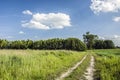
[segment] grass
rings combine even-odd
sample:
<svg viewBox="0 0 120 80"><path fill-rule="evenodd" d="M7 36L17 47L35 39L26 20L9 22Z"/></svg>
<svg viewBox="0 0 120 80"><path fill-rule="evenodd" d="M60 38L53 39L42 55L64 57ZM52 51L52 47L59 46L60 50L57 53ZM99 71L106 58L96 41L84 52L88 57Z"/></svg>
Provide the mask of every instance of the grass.
<svg viewBox="0 0 120 80"><path fill-rule="evenodd" d="M80 66L75 70L66 78L63 80L78 80L81 78L84 80L84 78L82 77L85 71L89 64L91 54L94 55L95 59L95 68L94 79L97 80L119 80L120 78L120 49L106 49L104 50L89 50L86 52L81 52L62 50L0 50L0 80L54 80L56 77L60 76L61 73L65 72L79 61L88 53L90 53Z"/></svg>
<svg viewBox="0 0 120 80"><path fill-rule="evenodd" d="M96 67L96 72L94 78L95 76L95 80L119 80L120 78L120 55L119 57L120 53L120 49L112 49L110 50L97 50L93 51L96 53L96 62L95 69Z"/></svg>
<svg viewBox="0 0 120 80"><path fill-rule="evenodd" d="M50 50L52 51L44 50L12 50L0 50L0 80L53 80L63 72L68 69L68 68L72 66L82 59L82 57L87 53L85 52L68 51L62 50Z"/></svg>

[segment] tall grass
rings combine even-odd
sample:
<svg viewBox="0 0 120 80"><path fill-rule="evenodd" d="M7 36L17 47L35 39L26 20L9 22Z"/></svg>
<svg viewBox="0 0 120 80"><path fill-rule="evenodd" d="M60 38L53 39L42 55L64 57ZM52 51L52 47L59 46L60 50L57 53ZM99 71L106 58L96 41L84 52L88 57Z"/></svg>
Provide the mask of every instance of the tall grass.
<svg viewBox="0 0 120 80"><path fill-rule="evenodd" d="M120 80L120 55L119 57L120 53L120 50L116 49L112 50L101 50L93 51L97 53L96 58L96 63L95 68L96 66L95 80Z"/></svg>
<svg viewBox="0 0 120 80"><path fill-rule="evenodd" d="M68 69L68 68L72 66L77 62L81 60L82 58L86 53L86 52L67 51L63 50L59 51L52 50L52 51L45 50L39 51L41 50L0 50L0 80L53 80L58 76L64 71Z"/></svg>

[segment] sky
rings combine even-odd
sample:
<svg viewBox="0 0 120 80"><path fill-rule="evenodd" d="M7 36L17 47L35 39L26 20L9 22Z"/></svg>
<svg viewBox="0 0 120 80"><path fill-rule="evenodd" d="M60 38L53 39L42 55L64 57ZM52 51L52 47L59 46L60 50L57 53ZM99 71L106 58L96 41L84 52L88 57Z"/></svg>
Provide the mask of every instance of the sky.
<svg viewBox="0 0 120 80"><path fill-rule="evenodd" d="M73 37L78 38L82 40L82 35L89 31L90 33L98 35L100 39L110 39L114 41L115 45L120 46L120 0L0 0L0 37L1 39L14 40L24 40L28 39L37 40L41 39L58 38L64 38Z"/></svg>

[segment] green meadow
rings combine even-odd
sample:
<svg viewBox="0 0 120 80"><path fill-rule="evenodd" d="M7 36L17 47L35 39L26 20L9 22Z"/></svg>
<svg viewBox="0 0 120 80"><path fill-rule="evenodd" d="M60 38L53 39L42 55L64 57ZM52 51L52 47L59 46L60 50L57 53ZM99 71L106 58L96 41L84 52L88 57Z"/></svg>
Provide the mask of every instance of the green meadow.
<svg viewBox="0 0 120 80"><path fill-rule="evenodd" d="M80 66L76 69L68 76L63 80L79 80L83 75L89 65L90 61L90 57L92 54L95 58L95 63L94 80L119 80L120 78L120 49L104 49L102 50L90 50L81 52L77 51L63 50L0 50L0 80L55 80L55 78L59 77L61 74L65 72L74 65L78 62L86 55L87 55L87 57Z"/></svg>
<svg viewBox="0 0 120 80"><path fill-rule="evenodd" d="M110 49L112 50L107 49L109 50L97 50L93 51L96 53L95 56L96 61L94 62L96 63L95 66L96 69L94 78L96 79L94 80L119 80L120 78L120 49Z"/></svg>
<svg viewBox="0 0 120 80"><path fill-rule="evenodd" d="M56 50L24 50L0 50L0 80L52 80L56 78L58 76L63 72L66 71L66 70L77 62L81 60L82 58L86 53L86 52L67 51L63 50L58 51Z"/></svg>

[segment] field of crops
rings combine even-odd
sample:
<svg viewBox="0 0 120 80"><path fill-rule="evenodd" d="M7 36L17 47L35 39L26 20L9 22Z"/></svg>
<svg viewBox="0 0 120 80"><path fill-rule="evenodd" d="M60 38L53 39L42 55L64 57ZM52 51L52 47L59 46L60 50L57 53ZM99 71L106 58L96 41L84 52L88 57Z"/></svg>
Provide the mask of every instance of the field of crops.
<svg viewBox="0 0 120 80"><path fill-rule="evenodd" d="M120 78L120 50L118 49L109 49L107 50L89 50L85 52L70 51L64 50L0 50L0 80L54 80L58 77L63 73L65 72L74 65L78 62L81 61L84 56L87 55L86 59L72 72L68 76L63 79L65 80L80 80L80 79L84 80L85 78L83 75L85 74L86 70L90 63L91 55L94 56L95 60L94 70L95 68L94 75L94 80L119 80Z"/></svg>

